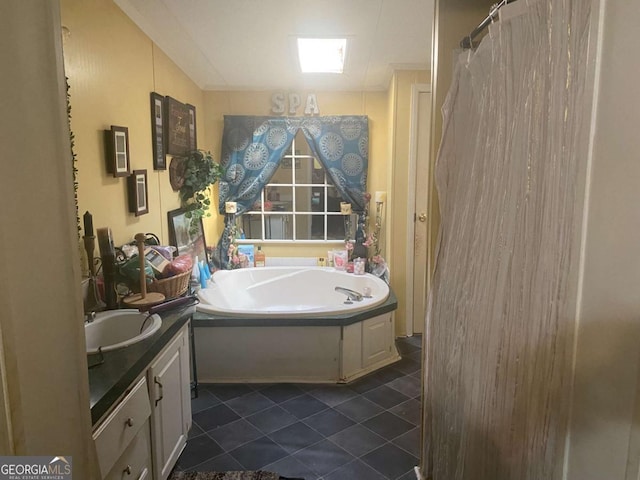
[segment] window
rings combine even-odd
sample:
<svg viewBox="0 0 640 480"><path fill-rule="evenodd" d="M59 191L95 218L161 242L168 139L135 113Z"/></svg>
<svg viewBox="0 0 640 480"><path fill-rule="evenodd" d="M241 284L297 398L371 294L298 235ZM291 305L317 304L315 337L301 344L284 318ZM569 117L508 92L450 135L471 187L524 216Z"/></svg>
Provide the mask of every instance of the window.
<svg viewBox="0 0 640 480"><path fill-rule="evenodd" d="M303 134L299 131L270 181L261 192L260 200L253 205L252 209L238 218L238 225L247 240L274 241L302 241L311 242L344 241L346 235L345 231L346 217L340 213L340 204L342 200L336 188L331 182L321 164L312 154ZM348 225L353 226L356 222L352 219Z"/></svg>

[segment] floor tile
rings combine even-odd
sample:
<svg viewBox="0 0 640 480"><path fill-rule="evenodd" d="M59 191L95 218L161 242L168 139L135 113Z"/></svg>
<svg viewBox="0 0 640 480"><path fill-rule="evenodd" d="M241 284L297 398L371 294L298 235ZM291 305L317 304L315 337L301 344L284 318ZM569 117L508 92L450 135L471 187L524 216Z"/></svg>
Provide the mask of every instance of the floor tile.
<svg viewBox="0 0 640 480"><path fill-rule="evenodd" d="M421 394L421 382L420 380L410 376L404 376L390 382L385 385L396 390L402 393L408 397L413 398Z"/></svg>
<svg viewBox="0 0 640 480"><path fill-rule="evenodd" d="M295 385L291 384L276 384L263 389L260 389L260 393L265 396L271 400L275 403L280 403L302 395L304 392L302 389Z"/></svg>
<svg viewBox="0 0 640 480"><path fill-rule="evenodd" d="M339 412L333 409L328 409L319 413L304 419L304 423L311 427L325 436L330 436L354 424L354 421L343 415Z"/></svg>
<svg viewBox="0 0 640 480"><path fill-rule="evenodd" d="M309 394L318 399L327 405L333 407L357 396L359 394L345 386L330 385L332 386L323 386L309 391Z"/></svg>
<svg viewBox="0 0 640 480"><path fill-rule="evenodd" d="M302 449L310 446L325 438L319 433L302 422L298 422L270 434L268 436L290 454Z"/></svg>
<svg viewBox="0 0 640 480"><path fill-rule="evenodd" d="M382 474L374 470L369 466L359 460L355 460L328 474L323 477L323 480L388 480Z"/></svg>
<svg viewBox="0 0 640 480"><path fill-rule="evenodd" d="M242 417L245 417L263 410L274 405L274 402L258 392L254 392L233 399L226 402L226 405L236 412Z"/></svg>
<svg viewBox="0 0 640 480"><path fill-rule="evenodd" d="M211 393L224 402L243 395L253 392L252 388L245 384L206 384L201 387Z"/></svg>
<svg viewBox="0 0 640 480"><path fill-rule="evenodd" d="M293 479L316 480L320 478L316 473L311 470L311 468L303 464L291 456L288 456L264 467L263 470L276 473L282 476Z"/></svg>
<svg viewBox="0 0 640 480"><path fill-rule="evenodd" d="M264 433L268 434L285 427L298 421L296 417L278 406L275 406L245 418L245 419L255 426Z"/></svg>
<svg viewBox="0 0 640 480"><path fill-rule="evenodd" d="M418 370L411 374L409 375L411 376L420 379L422 379L422 370Z"/></svg>
<svg viewBox="0 0 640 480"><path fill-rule="evenodd" d="M299 419L303 419L324 410L328 408L326 404L308 394L304 394L280 404L280 406L295 416Z"/></svg>
<svg viewBox="0 0 640 480"><path fill-rule="evenodd" d="M388 440L391 440L405 433L414 428L415 426L388 412L384 412L362 423L362 425L382 437Z"/></svg>
<svg viewBox="0 0 640 480"><path fill-rule="evenodd" d="M213 406L221 404L221 400L216 397L211 393L205 389L199 388L198 398L191 398L191 408L192 414Z"/></svg>
<svg viewBox="0 0 640 480"><path fill-rule="evenodd" d="M422 336L421 334L417 334L410 337L405 337L405 341L411 344L419 347L422 348Z"/></svg>
<svg viewBox="0 0 640 480"><path fill-rule="evenodd" d="M193 438L202 434L205 433L197 424L193 423L192 422L192 426L189 431L187 439Z"/></svg>
<svg viewBox="0 0 640 480"><path fill-rule="evenodd" d="M392 413L415 425L419 425L421 421L421 404L420 400L410 399L388 410Z"/></svg>
<svg viewBox="0 0 640 480"><path fill-rule="evenodd" d="M423 351L419 350L418 351L410 353L407 357L417 362L422 363L422 352Z"/></svg>
<svg viewBox="0 0 640 480"><path fill-rule="evenodd" d="M260 438L233 450L229 454L241 464L245 469L252 470L257 470L282 458L287 457L287 452L266 436Z"/></svg>
<svg viewBox="0 0 640 480"><path fill-rule="evenodd" d="M359 457L377 448L386 443L386 440L365 427L356 424L337 433L329 437L331 441L356 457Z"/></svg>
<svg viewBox="0 0 640 480"><path fill-rule="evenodd" d="M188 441L182 453L179 458L179 464L181 469L186 471L192 467L223 453L223 449L212 439L205 434L193 438Z"/></svg>
<svg viewBox="0 0 640 480"><path fill-rule="evenodd" d="M416 457L420 457L420 428L417 427L404 434L392 440L393 444L401 448Z"/></svg>
<svg viewBox="0 0 640 480"><path fill-rule="evenodd" d="M224 404L220 404L197 413L191 416L193 420L203 431L208 431L236 420L240 418L237 414Z"/></svg>
<svg viewBox="0 0 640 480"><path fill-rule="evenodd" d="M358 393L361 394L376 388L382 385L384 383L378 379L373 377L372 375L368 375L351 383L348 387Z"/></svg>
<svg viewBox="0 0 640 480"><path fill-rule="evenodd" d="M421 351L420 347L411 344L411 343L403 341L397 340L396 343L396 347L401 356L406 356L417 351Z"/></svg>
<svg viewBox="0 0 640 480"><path fill-rule="evenodd" d="M361 460L390 479L395 479L411 470L414 466L418 465L418 458L412 455L392 444L388 443L362 457Z"/></svg>
<svg viewBox="0 0 640 480"><path fill-rule="evenodd" d="M292 455L297 460L305 465L318 475L324 475L333 471L353 460L353 456L327 439L326 439L314 445L299 451Z"/></svg>
<svg viewBox="0 0 640 480"><path fill-rule="evenodd" d="M405 375L406 374L394 368L398 362L377 371L372 374L373 377L378 380L385 384L392 381Z"/></svg>
<svg viewBox="0 0 640 480"><path fill-rule="evenodd" d="M416 469L412 468L410 470L403 475L397 478L399 479L396 480L416 480L417 477L416 476L415 470Z"/></svg>
<svg viewBox="0 0 640 480"><path fill-rule="evenodd" d="M361 422L382 412L383 408L361 396L358 396L335 407L336 410L348 417L357 422Z"/></svg>
<svg viewBox="0 0 640 480"><path fill-rule="evenodd" d="M200 464L193 468L192 471L206 472L227 471L237 471L245 469L240 463L227 453L224 453Z"/></svg>
<svg viewBox="0 0 640 480"><path fill-rule="evenodd" d="M251 424L244 419L240 419L210 431L207 434L212 438L227 452L252 441L265 435Z"/></svg>
<svg viewBox="0 0 640 480"><path fill-rule="evenodd" d="M408 400L410 398L396 390L394 390L384 385L363 394L364 397L386 409L392 408L393 407Z"/></svg>
<svg viewBox="0 0 640 480"><path fill-rule="evenodd" d="M418 370L421 370L421 365L420 361L417 361L410 358L403 358L392 366L396 369L406 374L411 374Z"/></svg>

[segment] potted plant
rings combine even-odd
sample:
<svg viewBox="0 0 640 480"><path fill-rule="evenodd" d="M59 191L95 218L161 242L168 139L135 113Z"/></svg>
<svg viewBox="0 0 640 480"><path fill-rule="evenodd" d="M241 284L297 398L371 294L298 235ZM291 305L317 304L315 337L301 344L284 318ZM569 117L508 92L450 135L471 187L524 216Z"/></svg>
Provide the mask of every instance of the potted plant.
<svg viewBox="0 0 640 480"><path fill-rule="evenodd" d="M210 152L195 150L188 157L184 159L183 170L183 182L179 190L179 195L182 207L190 210L184 215L191 220L191 228L197 228L198 220L205 216L211 216L209 209L211 205L211 186L217 182L223 174L223 169L213 158Z"/></svg>

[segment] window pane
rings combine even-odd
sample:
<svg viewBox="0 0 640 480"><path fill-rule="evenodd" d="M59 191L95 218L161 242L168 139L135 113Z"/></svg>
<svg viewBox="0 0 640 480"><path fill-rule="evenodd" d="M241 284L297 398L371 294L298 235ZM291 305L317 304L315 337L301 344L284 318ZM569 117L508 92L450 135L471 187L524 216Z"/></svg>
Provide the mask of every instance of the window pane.
<svg viewBox="0 0 640 480"><path fill-rule="evenodd" d="M314 207L313 201L319 202L321 197L317 196L314 199L312 187L295 187L295 208L297 212L304 212L319 211L312 207ZM319 189L313 189L314 191Z"/></svg>
<svg viewBox="0 0 640 480"><path fill-rule="evenodd" d="M311 184L313 179L313 158L295 158L295 184Z"/></svg>
<svg viewBox="0 0 640 480"><path fill-rule="evenodd" d="M313 240L313 223L316 216L308 215L295 215L296 221L296 240ZM317 239L324 239L323 232L320 232L321 236ZM322 217L318 216L318 217L322 222Z"/></svg>
<svg viewBox="0 0 640 480"><path fill-rule="evenodd" d="M321 164L314 158L312 161L312 168L311 183L316 184L325 184L325 171Z"/></svg>
<svg viewBox="0 0 640 480"><path fill-rule="evenodd" d="M265 202L265 211L292 211L293 199L293 187L275 186L269 186L265 188L265 199L269 203Z"/></svg>
<svg viewBox="0 0 640 480"><path fill-rule="evenodd" d="M241 228L245 235L245 239L262 239L262 228L261 215L257 214L245 214L240 218L242 219Z"/></svg>
<svg viewBox="0 0 640 480"><path fill-rule="evenodd" d="M265 239L280 240L289 240L293 239L292 232L292 217L289 215L265 214Z"/></svg>
<svg viewBox="0 0 640 480"><path fill-rule="evenodd" d="M269 181L269 183L292 184L292 179L291 158L283 158L278 168L272 177Z"/></svg>
<svg viewBox="0 0 640 480"><path fill-rule="evenodd" d="M339 215L327 215L327 240L343 240L346 238L345 231L345 216Z"/></svg>
<svg viewBox="0 0 640 480"><path fill-rule="evenodd" d="M336 188L332 186L327 187L327 212L340 212L340 203L342 200Z"/></svg>

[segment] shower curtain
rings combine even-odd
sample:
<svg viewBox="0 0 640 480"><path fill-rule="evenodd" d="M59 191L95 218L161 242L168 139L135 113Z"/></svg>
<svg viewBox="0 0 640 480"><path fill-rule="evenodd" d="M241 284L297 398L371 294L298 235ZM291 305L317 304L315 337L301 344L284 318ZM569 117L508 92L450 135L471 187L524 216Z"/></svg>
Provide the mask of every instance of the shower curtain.
<svg viewBox="0 0 640 480"><path fill-rule="evenodd" d="M435 271L427 318L427 349L423 471L434 480L551 480L561 478L569 399L579 242L584 194L590 99L585 92L591 2L563 0L519 1L502 8L501 21L492 25L476 51L463 51L458 58L453 82L443 108L443 135L436 166L436 182L440 201L441 219Z"/></svg>

